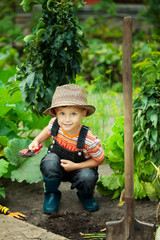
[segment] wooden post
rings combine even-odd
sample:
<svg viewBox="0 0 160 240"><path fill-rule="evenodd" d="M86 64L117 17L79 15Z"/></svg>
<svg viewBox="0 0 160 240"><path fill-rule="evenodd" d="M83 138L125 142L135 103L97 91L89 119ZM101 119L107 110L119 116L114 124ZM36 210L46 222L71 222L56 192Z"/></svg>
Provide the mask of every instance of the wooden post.
<svg viewBox="0 0 160 240"><path fill-rule="evenodd" d="M133 239L134 227L134 172L133 165L134 167L133 152L133 128L132 101L132 60L131 62L132 56L132 18L130 17L126 17L124 18L123 27L123 70L122 68L123 74L123 90L124 112L124 148L125 170L125 205L126 209L125 224L125 239Z"/></svg>

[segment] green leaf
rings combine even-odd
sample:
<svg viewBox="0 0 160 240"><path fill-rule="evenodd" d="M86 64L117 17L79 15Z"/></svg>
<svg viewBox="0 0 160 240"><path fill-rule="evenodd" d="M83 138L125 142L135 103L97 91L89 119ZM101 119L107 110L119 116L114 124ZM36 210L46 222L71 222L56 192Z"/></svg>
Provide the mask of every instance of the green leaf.
<svg viewBox="0 0 160 240"><path fill-rule="evenodd" d="M108 143L109 143L107 148L106 151L106 155L108 156L109 160L113 162L124 161L123 144L123 137L121 135L116 134L112 135L109 139ZM119 146L120 144L120 148Z"/></svg>
<svg viewBox="0 0 160 240"><path fill-rule="evenodd" d="M1 177L8 171L8 167L9 163L5 160L1 158L0 161L0 177Z"/></svg>
<svg viewBox="0 0 160 240"><path fill-rule="evenodd" d="M134 193L135 199L141 198L139 199L141 199L145 197L146 195L145 189L144 188L141 182L140 182L137 174L134 174Z"/></svg>
<svg viewBox="0 0 160 240"><path fill-rule="evenodd" d="M122 171L123 173L124 169L124 160L121 162L109 162L110 168L114 170L112 171L116 171L114 172L118 171ZM108 162L108 161L107 160L107 162Z"/></svg>
<svg viewBox="0 0 160 240"><path fill-rule="evenodd" d="M119 189L121 188L117 189L114 193L112 197L113 200L118 198L119 197L121 193L121 189Z"/></svg>
<svg viewBox="0 0 160 240"><path fill-rule="evenodd" d="M7 136L8 138L12 138L17 136L18 131L17 126L14 122L7 120L3 118L0 118L1 122L0 127L0 136Z"/></svg>
<svg viewBox="0 0 160 240"><path fill-rule="evenodd" d="M137 145L137 149L139 153L142 149L145 143L145 140L140 141Z"/></svg>
<svg viewBox="0 0 160 240"><path fill-rule="evenodd" d="M113 194L113 191L108 189L109 188L105 188L102 183L101 180L96 183L97 187L98 190L101 195L106 196Z"/></svg>
<svg viewBox="0 0 160 240"><path fill-rule="evenodd" d="M151 201L155 200L158 201L159 199L157 195L156 190L153 186L152 183L148 182L143 182L143 185L145 189L146 193L147 197L148 196Z"/></svg>
<svg viewBox="0 0 160 240"><path fill-rule="evenodd" d="M11 172L11 177L12 181L17 180L15 181L21 182L25 180L28 183L34 183L39 182L42 178L42 173L40 171L40 163L42 156L44 156L46 152L46 149L43 149L38 155L27 159L24 163L19 166L18 169Z"/></svg>
<svg viewBox="0 0 160 240"><path fill-rule="evenodd" d="M160 58L157 62L157 69L160 69Z"/></svg>
<svg viewBox="0 0 160 240"><path fill-rule="evenodd" d="M148 97L144 95L141 100L144 108L146 108L148 101Z"/></svg>
<svg viewBox="0 0 160 240"><path fill-rule="evenodd" d="M27 76L26 81L26 82L30 89L33 85L33 84L35 77L35 72L32 72Z"/></svg>
<svg viewBox="0 0 160 240"><path fill-rule="evenodd" d="M9 146L4 149L7 159L12 165L16 167L16 169L11 171L11 177L12 181L17 180L18 182L22 182L24 180L29 183L37 182L41 180L40 163L41 160L46 153L47 152L47 148L43 147L40 153L30 158L23 158L19 156L19 151L23 149L28 148L28 146L31 142L31 140L27 139L12 139L14 140L10 140L8 144Z"/></svg>
<svg viewBox="0 0 160 240"><path fill-rule="evenodd" d="M101 177L101 181L104 187L106 187L111 190L118 189L119 187L123 188L123 186L122 175L118 175L114 173L113 174L109 176L105 176Z"/></svg>
<svg viewBox="0 0 160 240"><path fill-rule="evenodd" d="M143 116L140 118L140 125L142 130L144 130L145 126L145 115L141 115Z"/></svg>
<svg viewBox="0 0 160 240"><path fill-rule="evenodd" d="M21 157L20 158L19 151L23 149L28 148L28 146L31 142L31 140L29 139L21 139L15 138L13 139L8 142L8 146L4 148L4 152L7 159L11 164L15 166L19 166L21 164L26 161L26 159Z"/></svg>
<svg viewBox="0 0 160 240"><path fill-rule="evenodd" d="M31 34L33 35L28 35L24 37L24 41L27 42L32 41L30 40L35 40L36 36L35 38L35 35Z"/></svg>
<svg viewBox="0 0 160 240"><path fill-rule="evenodd" d="M151 138L150 141L150 148L152 149L156 142Z"/></svg>
<svg viewBox="0 0 160 240"><path fill-rule="evenodd" d="M6 147L9 140L8 137L4 136L0 136L0 146L5 147Z"/></svg>
<svg viewBox="0 0 160 240"><path fill-rule="evenodd" d="M157 128L158 119L158 115L155 113L151 115L150 118L151 121L153 126L155 127L153 128Z"/></svg>
<svg viewBox="0 0 160 240"><path fill-rule="evenodd" d="M4 188L0 188L0 197L1 195L4 199L5 197L5 189Z"/></svg>
<svg viewBox="0 0 160 240"><path fill-rule="evenodd" d="M78 7L81 7L85 5L85 1L84 3L83 0L76 0L77 4L78 2Z"/></svg>
<svg viewBox="0 0 160 240"><path fill-rule="evenodd" d="M153 129L151 133L151 134L153 141L157 142L158 135L158 131L154 129Z"/></svg>

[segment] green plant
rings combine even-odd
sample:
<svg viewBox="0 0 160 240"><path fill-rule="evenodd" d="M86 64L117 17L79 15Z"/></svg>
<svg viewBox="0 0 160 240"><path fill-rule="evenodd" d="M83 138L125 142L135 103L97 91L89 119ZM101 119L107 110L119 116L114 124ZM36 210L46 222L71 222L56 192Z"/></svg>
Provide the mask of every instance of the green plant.
<svg viewBox="0 0 160 240"><path fill-rule="evenodd" d="M108 176L101 176L97 184L98 191L103 195L112 195L112 199L118 198L125 186L124 163L124 122L123 118L118 118L113 128L112 127L113 134L110 138L105 140L103 143L104 151L105 149L106 160L109 164L114 173ZM145 152L138 152L136 148L134 150L134 195L135 199L141 199L147 197L151 200L158 200L160 196L159 183L156 178L154 182L155 174L155 169L151 164L147 164L145 157Z"/></svg>
<svg viewBox="0 0 160 240"><path fill-rule="evenodd" d="M115 9L116 5L116 3L112 0L101 0L101 1L93 5L93 10L96 12L100 11L105 9L108 14L116 15Z"/></svg>
<svg viewBox="0 0 160 240"><path fill-rule="evenodd" d="M3 68L1 69L6 69L11 66L14 66L19 63L19 55L17 50L10 45L3 46L3 45L0 40L0 69Z"/></svg>
<svg viewBox="0 0 160 240"><path fill-rule="evenodd" d="M133 45L133 51L132 58L133 68L132 75L133 83L134 87L139 86L143 86L148 79L150 80L148 81L152 81L154 75L156 74L156 70L158 74L158 70L156 66L156 62L158 62L159 58L159 37L155 35L154 35L152 39L153 40L148 41L148 43L135 41ZM153 61L155 64L150 63ZM150 75L148 74L149 72L150 70Z"/></svg>
<svg viewBox="0 0 160 240"><path fill-rule="evenodd" d="M23 0L21 4L25 12L31 10L34 4L39 4L42 8L42 14L39 22L32 35L29 35L24 38L26 45L24 50L27 56L27 60L18 68L15 76L15 80L20 82L20 86L23 102L24 100L26 106L30 106L32 111L38 115L42 115L42 112L48 107L48 103L51 102L52 96L56 86L71 82L74 82L76 74L80 72L80 65L82 61L81 52L83 44L87 45L83 33L79 25L78 20L75 15L74 12L75 3L70 0L43 0L31 1ZM82 4L81 0L77 2Z"/></svg>
<svg viewBox="0 0 160 240"><path fill-rule="evenodd" d="M39 168L40 162L42 158L45 154L47 149L43 147L40 153L31 158L23 158L19 156L19 151L25 148L27 148L31 141L30 139L20 139L17 138L13 139L8 142L8 146L4 148L4 152L6 157L9 164L8 168L7 177L10 177L12 181L18 180L16 181L21 182L24 180L29 183L37 182L41 180L42 176Z"/></svg>
<svg viewBox="0 0 160 240"><path fill-rule="evenodd" d="M32 114L30 110L25 108L22 100L20 91L16 91L15 94L9 95L13 85L8 85L8 78L15 73L15 67L9 67L6 69L0 69L0 102L1 106L0 119L1 122L0 127L0 178L2 177L11 178L12 180L16 179L18 181L26 180L28 182L32 182L40 180L38 161L39 163L39 159L35 158L36 162L32 162L31 159L23 159L18 156L18 151L28 147L29 140L22 139L27 136L33 139L34 135L34 130L38 131L47 125L49 121L49 117L39 118L35 115ZM0 196L5 197L5 190L1 182L0 187ZM34 177L30 176L31 167L35 172ZM44 154L45 148L43 148L42 155ZM24 172L21 176L20 171ZM39 155L41 159L42 156Z"/></svg>
<svg viewBox="0 0 160 240"><path fill-rule="evenodd" d="M160 134L158 126L159 126L159 119L160 96L160 81L156 79L155 84L149 86L147 85L142 89L141 90L139 94L137 99L134 104L135 128L136 131L134 136L138 151L140 151L144 149L146 149L149 155L156 160L157 164L159 161L159 152L160 144L158 136Z"/></svg>
<svg viewBox="0 0 160 240"><path fill-rule="evenodd" d="M4 159L0 159L0 177L1 177L5 174L7 173L8 169L8 167L9 163L5 160ZM0 197L1 195L4 199L5 195L5 189L4 188L0 186Z"/></svg>
<svg viewBox="0 0 160 240"><path fill-rule="evenodd" d="M94 79L99 77L102 80L101 83L102 84L104 89L106 89L106 87L110 87L114 82L118 82L121 81L122 76L121 69L121 63L122 59L121 50L121 46L115 47L115 43L104 43L97 39L92 40L94 41L89 41L89 48L85 49L83 53L82 73L80 74L89 82L90 82Z"/></svg>
<svg viewBox="0 0 160 240"><path fill-rule="evenodd" d="M22 34L21 30L19 26L15 24L16 10L18 7L21 1L19 0L4 0L0 2L0 7L1 9L0 14L0 18L1 40L6 43L9 44L13 44L14 39L18 36Z"/></svg>
<svg viewBox="0 0 160 240"><path fill-rule="evenodd" d="M134 103L134 109L135 135L134 133L136 147L139 152L145 150L145 157L147 160L151 160L155 163L159 165L160 161L159 158L160 142L158 137L160 133L158 126L159 126L160 112L159 113L160 101L160 55L158 51L152 51L150 57L145 59L143 62L139 63L136 67L138 67L141 74L141 80L145 83L140 90L137 98Z"/></svg>
<svg viewBox="0 0 160 240"><path fill-rule="evenodd" d="M98 136L103 144L104 139L108 138L111 133L111 130L110 125L113 124L115 118L121 116L122 114L122 95L121 93L119 94L115 92L111 91L107 88L104 90L101 78L101 76L100 76L93 80L90 85L87 81L84 81L82 76L77 76L76 80L76 84L80 85L87 93L88 98L88 102L96 107L96 111L95 112L92 116L88 117L83 120L83 124L89 126L93 133Z"/></svg>
<svg viewBox="0 0 160 240"><path fill-rule="evenodd" d="M122 32L120 28L116 26L116 25L113 19L108 19L100 14L96 17L98 18L94 18L93 16L90 16L80 23L83 30L87 38L92 40L94 39L98 39L102 41L103 43L112 42L121 43L122 36Z"/></svg>
<svg viewBox="0 0 160 240"><path fill-rule="evenodd" d="M158 200L160 196L159 181L159 171L157 176L157 170L160 164L159 154L160 156L160 142L158 137L160 134L159 126L160 112L159 110L160 106L160 56L158 51L152 51L150 56L140 63L137 63L136 67L141 75L142 86L137 97L134 99L134 189L135 199L148 197L152 200ZM114 134L108 139L104 140L104 147L107 160L114 172L111 176L103 176L98 183L98 188L101 193L105 195L109 195L112 194L113 199L118 197L124 187L124 159L123 140L124 136L123 117L122 119L118 119L113 129Z"/></svg>
<svg viewBox="0 0 160 240"><path fill-rule="evenodd" d="M151 24L152 28L154 28L154 32L156 32L158 34L160 31L159 32L160 23L159 25L160 21L160 13L159 15L160 9L160 4L159 0L145 0L143 1L144 3L147 7L145 10L143 10L141 14L146 17L147 22Z"/></svg>

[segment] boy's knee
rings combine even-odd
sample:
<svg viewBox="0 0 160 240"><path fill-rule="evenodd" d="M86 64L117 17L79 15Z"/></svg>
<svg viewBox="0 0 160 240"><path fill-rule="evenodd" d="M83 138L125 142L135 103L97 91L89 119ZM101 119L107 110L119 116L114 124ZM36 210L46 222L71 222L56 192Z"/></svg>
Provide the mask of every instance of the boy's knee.
<svg viewBox="0 0 160 240"><path fill-rule="evenodd" d="M78 175L77 183L76 188L79 190L87 191L91 191L94 190L96 183L98 179L98 173L89 168L85 169L83 169Z"/></svg>
<svg viewBox="0 0 160 240"><path fill-rule="evenodd" d="M43 175L44 176L48 178L56 178L60 176L60 158L58 157L59 156L53 153L49 153L51 154L48 154L41 160L40 169Z"/></svg>

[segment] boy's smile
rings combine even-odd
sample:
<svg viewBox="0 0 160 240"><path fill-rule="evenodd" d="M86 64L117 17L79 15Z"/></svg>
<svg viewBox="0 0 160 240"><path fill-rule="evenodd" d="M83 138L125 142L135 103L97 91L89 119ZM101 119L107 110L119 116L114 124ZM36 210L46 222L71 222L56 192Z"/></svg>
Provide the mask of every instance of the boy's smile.
<svg viewBox="0 0 160 240"><path fill-rule="evenodd" d="M79 133L80 130L82 125L80 122L80 120L85 118L86 114L86 110L83 109L78 107L68 106L66 107L58 107L55 109L56 113L56 118L57 116L58 123L60 126L65 132L67 134L70 136L73 136Z"/></svg>

